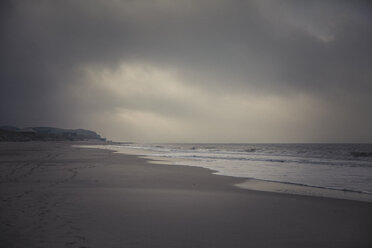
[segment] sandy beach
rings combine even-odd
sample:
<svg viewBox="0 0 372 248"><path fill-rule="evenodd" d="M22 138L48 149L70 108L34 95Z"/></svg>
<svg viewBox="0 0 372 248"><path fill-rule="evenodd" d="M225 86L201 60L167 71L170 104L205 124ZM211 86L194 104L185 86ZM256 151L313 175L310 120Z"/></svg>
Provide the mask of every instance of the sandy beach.
<svg viewBox="0 0 372 248"><path fill-rule="evenodd" d="M75 247L79 248L164 247L357 247L372 247L372 203L355 201L255 191L240 188L233 186L245 180L231 177L213 175L210 170L202 168L149 163L146 159L133 155L120 154L105 150L74 147L75 142L1 142L0 150L0 246L9 248L14 247Z"/></svg>

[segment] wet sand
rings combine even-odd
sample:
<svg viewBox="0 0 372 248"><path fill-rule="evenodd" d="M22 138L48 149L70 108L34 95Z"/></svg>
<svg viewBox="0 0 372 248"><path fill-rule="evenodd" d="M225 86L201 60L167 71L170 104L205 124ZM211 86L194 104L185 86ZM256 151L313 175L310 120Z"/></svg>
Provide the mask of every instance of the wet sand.
<svg viewBox="0 0 372 248"><path fill-rule="evenodd" d="M156 164L151 164L148 160L132 155L124 155L105 150L70 147L77 143L35 142L26 143L0 143L0 247L109 247L292 247L372 247L372 203L335 199L264 192L242 189L232 185L245 181L237 178L214 175L207 169L193 167Z"/></svg>

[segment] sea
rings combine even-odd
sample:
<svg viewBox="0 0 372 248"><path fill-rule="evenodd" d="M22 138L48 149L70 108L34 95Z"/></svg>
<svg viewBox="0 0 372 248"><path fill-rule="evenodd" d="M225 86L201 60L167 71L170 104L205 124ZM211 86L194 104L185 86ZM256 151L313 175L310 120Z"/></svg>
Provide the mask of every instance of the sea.
<svg viewBox="0 0 372 248"><path fill-rule="evenodd" d="M211 169L214 174L229 176L247 179L246 182L236 186L250 189L262 188L271 191L295 193L297 192L322 196L337 195L342 196L337 198L365 198L372 199L372 144L209 144L173 143L169 144L157 143L145 144L137 143L125 144L105 145L97 148L111 149L119 152L128 153L129 149L137 154L170 161L169 163L176 165L195 166Z"/></svg>

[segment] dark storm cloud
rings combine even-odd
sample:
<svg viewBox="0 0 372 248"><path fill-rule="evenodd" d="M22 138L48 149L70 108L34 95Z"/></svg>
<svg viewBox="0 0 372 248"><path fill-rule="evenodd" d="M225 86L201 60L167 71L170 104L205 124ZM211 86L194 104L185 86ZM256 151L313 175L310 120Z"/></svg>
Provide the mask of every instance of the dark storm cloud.
<svg viewBox="0 0 372 248"><path fill-rule="evenodd" d="M309 105L314 104L317 113L293 124L278 120L279 133L290 130L296 125L298 136L287 139L273 135L272 141L359 141L372 140L372 118L368 111L372 108L372 71L370 67L372 63L372 5L367 1L172 1L165 0L144 1L1 1L1 59L0 110L1 124L75 126L85 125L102 131L115 130L107 135L127 137L119 134L122 125L135 134L136 125L126 126L127 118L158 118L160 126L173 120L175 125L190 122L186 129L174 129L189 135L202 133L217 120L222 123L235 122L232 126L244 134L244 124L248 125L253 122L246 116L259 113L261 102L255 99L278 99L288 110L286 116L297 115L299 120L305 110L295 100L304 96ZM132 73L138 77L155 76L154 83L165 87L150 90L159 93L144 92L153 86L143 79L137 84L145 89L135 89L127 83L116 83L121 78L128 81L133 79ZM194 104L187 102L187 97L172 97L175 91L167 91L173 83L161 84L163 77L170 82L178 80L177 86L188 96L195 94L206 100ZM236 114L228 118L214 113L213 106L225 97L233 100L225 104ZM249 111L241 108L239 102L251 100L259 105ZM103 72L111 76L102 77L100 83L92 84L93 78L86 75L87 71L94 71L93 77L98 79ZM253 129L274 121L268 117L262 119L262 124L251 124ZM267 107L260 115L272 115L272 111ZM216 128L210 136L216 136L223 128ZM126 110L131 112L123 120L119 118ZM201 116L206 116L200 123L192 119ZM303 123L312 121L311 128L303 127ZM215 140L229 141L229 137L222 136ZM140 112L149 115L137 117ZM142 129L151 131L151 126ZM267 124L267 129L273 129L271 125ZM119 93L120 90L133 93ZM168 117L164 121L159 116ZM270 141L269 135L264 141Z"/></svg>

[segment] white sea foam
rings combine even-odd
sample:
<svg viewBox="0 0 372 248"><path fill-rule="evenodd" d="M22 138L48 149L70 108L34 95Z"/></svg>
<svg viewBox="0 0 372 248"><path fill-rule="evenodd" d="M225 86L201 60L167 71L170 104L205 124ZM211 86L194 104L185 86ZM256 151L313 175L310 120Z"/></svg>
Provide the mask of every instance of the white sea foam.
<svg viewBox="0 0 372 248"><path fill-rule="evenodd" d="M124 145L106 146L100 148L110 149L126 153L135 151L138 155L149 155L153 157L177 159L175 164L202 167L214 170L215 174L291 184L312 186L311 187L351 192L359 192L372 195L372 145L368 144L129 144Z"/></svg>

